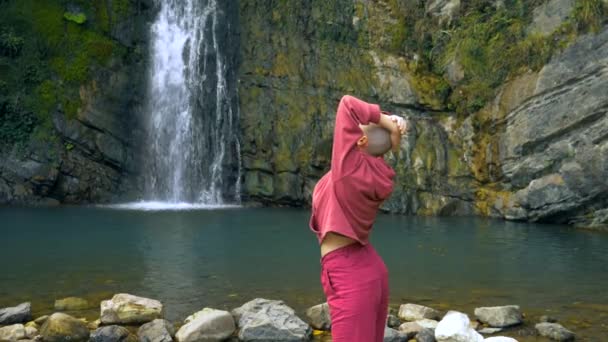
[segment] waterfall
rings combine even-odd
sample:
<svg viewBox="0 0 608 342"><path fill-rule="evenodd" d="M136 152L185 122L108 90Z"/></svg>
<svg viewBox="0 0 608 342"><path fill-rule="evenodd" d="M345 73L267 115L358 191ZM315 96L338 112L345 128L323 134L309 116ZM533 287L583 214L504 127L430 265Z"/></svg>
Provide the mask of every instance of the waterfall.
<svg viewBox="0 0 608 342"><path fill-rule="evenodd" d="M156 20L151 27L151 58L147 110L149 114L147 149L145 171L145 201L215 205L226 203L238 203L240 199L240 154L238 136L238 98L236 86L236 75L237 47L234 22L238 15L232 3L216 0L157 0L160 9Z"/></svg>

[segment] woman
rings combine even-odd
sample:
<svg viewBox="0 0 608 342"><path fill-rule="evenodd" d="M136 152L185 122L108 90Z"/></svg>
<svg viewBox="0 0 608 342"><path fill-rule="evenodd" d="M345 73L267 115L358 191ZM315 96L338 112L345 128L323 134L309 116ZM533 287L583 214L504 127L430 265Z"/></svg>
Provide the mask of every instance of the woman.
<svg viewBox="0 0 608 342"><path fill-rule="evenodd" d="M404 119L381 111L379 105L368 103L346 94L340 101L337 111L330 171L319 180L313 192L312 211L309 228L316 234L321 248L321 281L330 311L332 340L336 342L382 342L387 318L389 292L388 281L388 271L383 261L369 242L368 237L380 205L392 193L395 171L383 160L383 155L390 150L398 151L401 134L405 133L406 126Z"/></svg>

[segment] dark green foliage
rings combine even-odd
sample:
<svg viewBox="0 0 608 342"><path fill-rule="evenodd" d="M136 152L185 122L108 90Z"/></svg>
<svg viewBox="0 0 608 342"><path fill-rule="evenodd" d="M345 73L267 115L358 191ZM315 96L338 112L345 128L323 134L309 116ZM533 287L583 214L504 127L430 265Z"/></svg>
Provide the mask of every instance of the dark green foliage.
<svg viewBox="0 0 608 342"><path fill-rule="evenodd" d="M21 51L23 44L23 38L18 36L11 30L2 30L0 34L0 54L6 56L11 57L15 57L19 55Z"/></svg>
<svg viewBox="0 0 608 342"><path fill-rule="evenodd" d="M5 145L26 141L30 135L38 139L52 138L54 131L51 118L53 113L59 109L68 117L75 117L81 104L79 89L93 78L96 71L104 67L113 56L123 57L126 49L109 36L111 24L124 19L129 14L131 3L127 0L96 1L76 0L69 3L62 0L2 0L0 4L0 78L3 88L0 101L1 114L0 133L0 144Z"/></svg>
<svg viewBox="0 0 608 342"><path fill-rule="evenodd" d="M578 0L575 6L574 15L576 19L578 29L584 31L591 31L595 32L599 30L602 25L608 20L608 6L601 0Z"/></svg>
<svg viewBox="0 0 608 342"><path fill-rule="evenodd" d="M10 98L3 95L0 95L0 150L16 143L22 143L26 141L31 133L34 129L37 123L36 117L30 112L24 111L20 103L21 99L18 95ZM6 93L6 84L0 83L0 94Z"/></svg>

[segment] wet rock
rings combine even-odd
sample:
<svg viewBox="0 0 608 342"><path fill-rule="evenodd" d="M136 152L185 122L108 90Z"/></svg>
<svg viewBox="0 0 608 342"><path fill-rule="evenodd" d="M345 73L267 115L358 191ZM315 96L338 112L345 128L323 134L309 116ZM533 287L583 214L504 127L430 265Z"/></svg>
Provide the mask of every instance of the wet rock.
<svg viewBox="0 0 608 342"><path fill-rule="evenodd" d="M89 340L90 333L85 323L78 319L64 313L54 313L45 321L40 330L40 334L44 342L62 342L68 340L77 342Z"/></svg>
<svg viewBox="0 0 608 342"><path fill-rule="evenodd" d="M175 336L177 341L182 342L211 341L220 341L227 338L232 335L236 328L234 319L230 312L226 311L209 308L205 308L185 318L185 323L177 332Z"/></svg>
<svg viewBox="0 0 608 342"><path fill-rule="evenodd" d="M480 332L478 333L485 334L493 334L499 332L503 330L502 328L485 327L476 331Z"/></svg>
<svg viewBox="0 0 608 342"><path fill-rule="evenodd" d="M407 303L400 306L398 315L400 319L408 321L415 321L425 319L440 319L440 312L432 308L416 304Z"/></svg>
<svg viewBox="0 0 608 342"><path fill-rule="evenodd" d="M0 327L0 340L14 341L27 338L25 328L23 324L17 323L19 324L14 324L3 327Z"/></svg>
<svg viewBox="0 0 608 342"><path fill-rule="evenodd" d="M515 305L509 305L507 306L483 307L475 309L474 313L478 320L491 326L492 327L505 327L520 324L522 323L523 319L519 306Z"/></svg>
<svg viewBox="0 0 608 342"><path fill-rule="evenodd" d="M401 321L396 315L390 314L387 317L387 326L393 328L397 328L401 325Z"/></svg>
<svg viewBox="0 0 608 342"><path fill-rule="evenodd" d="M96 330L91 333L89 341L92 342L135 342L138 340L137 337L130 333L129 330L124 327L117 325L110 325L97 328Z"/></svg>
<svg viewBox="0 0 608 342"><path fill-rule="evenodd" d="M424 329L420 325L415 322L405 322L399 326L399 331L405 336L409 339L413 338L415 336L421 331Z"/></svg>
<svg viewBox="0 0 608 342"><path fill-rule="evenodd" d="M45 315L41 316L35 319L34 322L38 325L42 325L46 320L47 318L48 320L49 315Z"/></svg>
<svg viewBox="0 0 608 342"><path fill-rule="evenodd" d="M238 338L245 341L264 340L298 341L310 339L312 334L312 329L303 320L296 316L294 310L288 306L281 300L273 300L261 298L256 298L233 310L232 313L239 329Z"/></svg>
<svg viewBox="0 0 608 342"><path fill-rule="evenodd" d="M490 337L485 339L484 342L519 342L515 339L510 337L499 336L495 336L497 337Z"/></svg>
<svg viewBox="0 0 608 342"><path fill-rule="evenodd" d="M311 307L307 309L306 314L308 318L308 321L314 329L323 330L330 330L331 324L331 320L328 303L324 302L326 303L319 304Z"/></svg>
<svg viewBox="0 0 608 342"><path fill-rule="evenodd" d="M31 302L25 302L13 307L9 307L0 309L0 325L9 325L15 323L24 323L32 319L31 310Z"/></svg>
<svg viewBox="0 0 608 342"><path fill-rule="evenodd" d="M435 331L435 337L438 342L484 342L484 337L474 330L469 326L470 320L466 314L455 311L449 311L439 323Z"/></svg>
<svg viewBox="0 0 608 342"><path fill-rule="evenodd" d="M95 319L97 320L87 323L87 327L91 330L95 330L96 329L101 325L101 320L99 319Z"/></svg>
<svg viewBox="0 0 608 342"><path fill-rule="evenodd" d="M557 321L557 319L551 316L546 315L542 315L539 319L540 322L543 323L556 323Z"/></svg>
<svg viewBox="0 0 608 342"><path fill-rule="evenodd" d="M434 342L436 341L435 336L435 329L427 328L423 328L415 337L416 341L419 342Z"/></svg>
<svg viewBox="0 0 608 342"><path fill-rule="evenodd" d="M385 328L383 341L386 342L405 342L409 339L397 330L386 326Z"/></svg>
<svg viewBox="0 0 608 342"><path fill-rule="evenodd" d="M434 329L437 327L438 321L429 319L421 319L423 320L418 320L414 322L423 328L427 328Z"/></svg>
<svg viewBox="0 0 608 342"><path fill-rule="evenodd" d="M163 306L160 301L124 293L120 293L113 296L112 300L105 300L101 302L101 315L100 319L103 324L116 324L145 323L157 318L162 318L163 314Z"/></svg>
<svg viewBox="0 0 608 342"><path fill-rule="evenodd" d="M558 323L539 323L535 325L535 328L541 336L547 337L557 341L573 341L575 338L575 334Z"/></svg>
<svg viewBox="0 0 608 342"><path fill-rule="evenodd" d="M138 330L137 334L140 342L172 342L175 335L175 328L172 323L165 319L154 319L153 321L143 324Z"/></svg>
<svg viewBox="0 0 608 342"><path fill-rule="evenodd" d="M85 309L90 307L89 303L86 299L75 297L65 297L67 298L59 299L55 300L55 305L54 303L55 310L80 310Z"/></svg>
<svg viewBox="0 0 608 342"><path fill-rule="evenodd" d="M39 330L35 327L26 325L25 328L25 335L27 339L33 339L39 334Z"/></svg>

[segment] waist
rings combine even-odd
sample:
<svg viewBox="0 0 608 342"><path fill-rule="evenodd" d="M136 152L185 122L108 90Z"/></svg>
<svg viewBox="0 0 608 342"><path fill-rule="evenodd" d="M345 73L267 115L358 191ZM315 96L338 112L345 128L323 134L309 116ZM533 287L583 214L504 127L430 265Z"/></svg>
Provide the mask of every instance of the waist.
<svg viewBox="0 0 608 342"><path fill-rule="evenodd" d="M350 243L338 246L326 252L322 255L320 259L320 263L322 264L326 263L335 258L337 258L343 255L347 255L360 250L368 248L369 244L364 245L353 239Z"/></svg>

